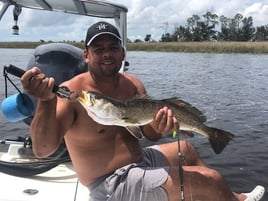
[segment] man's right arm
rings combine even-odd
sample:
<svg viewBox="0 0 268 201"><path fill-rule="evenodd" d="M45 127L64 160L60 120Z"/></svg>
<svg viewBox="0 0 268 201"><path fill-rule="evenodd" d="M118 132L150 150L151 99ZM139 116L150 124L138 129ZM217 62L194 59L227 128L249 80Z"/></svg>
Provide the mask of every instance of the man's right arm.
<svg viewBox="0 0 268 201"><path fill-rule="evenodd" d="M32 121L30 130L33 146L33 151L36 156L41 158L46 157L50 155L56 151L60 144L67 129L67 125L70 118L71 120L71 115L64 114L64 101L57 100L56 94L51 91L54 85L54 79L45 77L38 68L34 67L33 69L29 70L21 77L21 81L24 88L29 94L34 96L38 99L34 117ZM67 116L67 119L62 118Z"/></svg>
<svg viewBox="0 0 268 201"><path fill-rule="evenodd" d="M30 131L32 140L34 154L38 157L42 158L50 155L56 151L59 145L61 140L57 130L58 130L57 125L58 125L56 117L56 111L57 99L55 96L55 98L49 101L43 101L39 99L37 103L36 111L34 115L34 117L31 123Z"/></svg>

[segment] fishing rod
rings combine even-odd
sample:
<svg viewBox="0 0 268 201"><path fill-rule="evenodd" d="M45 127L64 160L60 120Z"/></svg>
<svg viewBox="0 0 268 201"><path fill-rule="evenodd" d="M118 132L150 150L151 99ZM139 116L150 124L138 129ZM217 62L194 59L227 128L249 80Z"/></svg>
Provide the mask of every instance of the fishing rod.
<svg viewBox="0 0 268 201"><path fill-rule="evenodd" d="M71 102L73 99L74 95L77 96L77 93L69 90L67 87L63 86L60 87L60 86L54 84L52 91L55 93L57 93L58 96L62 98L66 98L70 100ZM4 66L4 76L7 77L7 73L9 73L15 76L20 78L26 71L25 71L22 69L11 64L8 66Z"/></svg>
<svg viewBox="0 0 268 201"><path fill-rule="evenodd" d="M22 141L15 140L9 139L3 139L5 140L0 140L0 144L7 144L8 145L13 144L17 144L22 145L25 143Z"/></svg>
<svg viewBox="0 0 268 201"><path fill-rule="evenodd" d="M185 201L184 181L184 177L182 165L183 161L183 157L180 146L180 133L179 133L176 131L173 132L173 137L176 137L177 134L178 148L178 160L179 162L178 169L180 180L180 192L181 197L180 201Z"/></svg>

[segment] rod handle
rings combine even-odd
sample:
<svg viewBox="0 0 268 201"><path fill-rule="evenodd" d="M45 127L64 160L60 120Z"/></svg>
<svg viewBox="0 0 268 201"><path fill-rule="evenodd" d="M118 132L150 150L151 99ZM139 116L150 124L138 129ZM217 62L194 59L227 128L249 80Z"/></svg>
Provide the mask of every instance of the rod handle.
<svg viewBox="0 0 268 201"><path fill-rule="evenodd" d="M7 72L15 76L20 78L26 71L25 71L22 69L15 66L11 64L8 66L4 66L4 68L6 71Z"/></svg>
<svg viewBox="0 0 268 201"><path fill-rule="evenodd" d="M8 66L4 66L4 70L9 73L17 77L21 78L22 76L26 71L22 69L11 64ZM53 91L55 93L57 93L59 91L59 87L58 85L54 85L53 88L52 92Z"/></svg>

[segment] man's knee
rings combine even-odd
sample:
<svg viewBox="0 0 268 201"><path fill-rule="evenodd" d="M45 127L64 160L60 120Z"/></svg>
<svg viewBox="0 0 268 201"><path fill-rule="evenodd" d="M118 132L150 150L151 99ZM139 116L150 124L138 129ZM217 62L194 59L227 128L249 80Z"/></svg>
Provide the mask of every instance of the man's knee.
<svg viewBox="0 0 268 201"><path fill-rule="evenodd" d="M192 144L186 141L180 141L180 149L183 156L183 165L196 165L205 166L204 162L202 160L196 150ZM170 166L178 166L178 142L174 142L170 143L164 144L159 145L161 151L164 155L166 157L167 163Z"/></svg>
<svg viewBox="0 0 268 201"><path fill-rule="evenodd" d="M196 150L192 144L186 141L182 141L180 142L181 150L182 154L185 160L184 165L192 166L193 165L204 165L204 164Z"/></svg>
<svg viewBox="0 0 268 201"><path fill-rule="evenodd" d="M199 173L205 177L209 180L217 181L221 181L222 177L219 172L213 169L211 169L206 167L200 166L202 167L198 167L198 169Z"/></svg>

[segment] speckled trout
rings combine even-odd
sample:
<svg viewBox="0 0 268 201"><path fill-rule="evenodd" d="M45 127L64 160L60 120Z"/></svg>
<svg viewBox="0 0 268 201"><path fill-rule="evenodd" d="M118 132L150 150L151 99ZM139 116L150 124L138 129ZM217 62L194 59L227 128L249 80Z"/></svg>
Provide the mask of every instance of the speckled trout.
<svg viewBox="0 0 268 201"><path fill-rule="evenodd" d="M77 98L77 99L86 110L89 116L95 121L100 124L107 125L115 125L125 127L136 127L148 124L153 120L158 110L165 106L172 110L174 116L179 122L179 129L182 131L198 133L208 138L209 141L215 153L219 154L234 136L232 133L216 128L208 127L203 123L206 122L206 118L201 111L194 107L190 104L181 100L174 98L159 100L154 100L144 96L122 101L111 98L95 92L86 91L82 91L82 95Z"/></svg>

